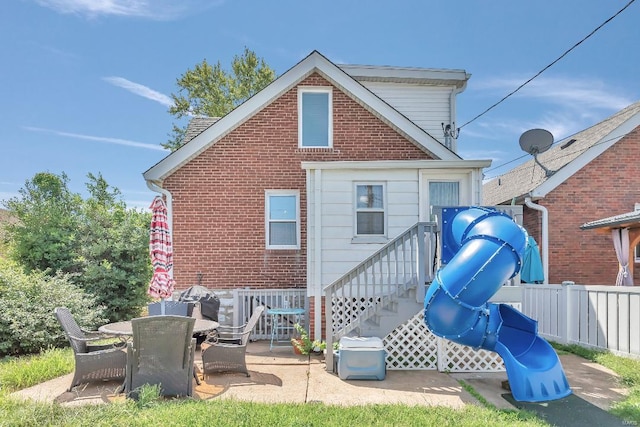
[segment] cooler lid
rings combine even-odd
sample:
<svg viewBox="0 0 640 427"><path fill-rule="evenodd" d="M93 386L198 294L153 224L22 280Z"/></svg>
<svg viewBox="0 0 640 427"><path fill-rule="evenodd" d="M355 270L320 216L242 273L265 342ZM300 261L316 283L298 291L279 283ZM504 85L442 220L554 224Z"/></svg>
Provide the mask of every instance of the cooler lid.
<svg viewBox="0 0 640 427"><path fill-rule="evenodd" d="M382 339L378 337L342 337L339 342L339 349L356 348L379 349L384 348Z"/></svg>

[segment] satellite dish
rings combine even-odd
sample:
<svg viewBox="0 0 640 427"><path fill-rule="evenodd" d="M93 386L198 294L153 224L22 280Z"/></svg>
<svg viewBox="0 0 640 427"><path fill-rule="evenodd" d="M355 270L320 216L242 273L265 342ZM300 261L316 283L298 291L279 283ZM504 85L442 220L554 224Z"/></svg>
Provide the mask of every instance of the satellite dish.
<svg viewBox="0 0 640 427"><path fill-rule="evenodd" d="M553 135L548 131L544 129L532 129L523 133L520 137L519 142L521 149L531 155L534 155L542 153L548 150L553 143Z"/></svg>

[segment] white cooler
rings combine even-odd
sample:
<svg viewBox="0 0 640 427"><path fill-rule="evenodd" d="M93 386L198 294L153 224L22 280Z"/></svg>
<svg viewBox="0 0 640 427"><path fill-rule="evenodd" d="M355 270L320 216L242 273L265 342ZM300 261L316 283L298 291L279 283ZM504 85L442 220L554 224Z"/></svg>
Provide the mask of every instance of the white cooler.
<svg viewBox="0 0 640 427"><path fill-rule="evenodd" d="M386 353L384 348L382 339L377 337L342 337L339 342L338 375L341 379L374 380L384 380L386 373Z"/></svg>

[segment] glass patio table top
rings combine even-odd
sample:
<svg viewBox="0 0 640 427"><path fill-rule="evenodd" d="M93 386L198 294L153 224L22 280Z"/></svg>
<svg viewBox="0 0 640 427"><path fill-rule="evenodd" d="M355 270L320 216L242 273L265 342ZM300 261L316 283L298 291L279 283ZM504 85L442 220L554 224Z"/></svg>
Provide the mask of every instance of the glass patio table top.
<svg viewBox="0 0 640 427"><path fill-rule="evenodd" d="M104 333L116 335L133 335L131 321L122 321L120 322L110 323L99 327L97 331ZM193 331L193 334L205 334L219 327L219 323L214 321L203 319L196 319Z"/></svg>

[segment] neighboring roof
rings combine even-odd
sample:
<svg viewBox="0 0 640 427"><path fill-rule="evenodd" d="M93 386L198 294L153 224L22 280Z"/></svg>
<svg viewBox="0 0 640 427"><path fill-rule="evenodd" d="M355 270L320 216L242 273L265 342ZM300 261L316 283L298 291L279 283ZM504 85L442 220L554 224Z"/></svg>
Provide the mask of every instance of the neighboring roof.
<svg viewBox="0 0 640 427"><path fill-rule="evenodd" d="M145 172L143 176L147 181L160 182L183 165L239 126L266 106L314 72L318 73L334 85L348 94L375 115L418 146L435 159L456 161L462 159L418 126L358 82L318 52L313 52L262 90L200 133L179 149L169 155ZM460 73L454 70L452 74L460 78Z"/></svg>
<svg viewBox="0 0 640 427"><path fill-rule="evenodd" d="M542 198L591 161L596 158L627 134L640 125L640 102L636 102L597 124L556 143L547 151L538 155L538 161L548 170L552 172L550 176L537 164L533 158L502 175L491 180L483 185L483 203L487 205L493 205L509 203L514 199L519 201L527 195L534 200Z"/></svg>
<svg viewBox="0 0 640 427"><path fill-rule="evenodd" d="M602 228L640 228L640 208L637 207L634 211L585 223L579 227L583 230Z"/></svg>
<svg viewBox="0 0 640 427"><path fill-rule="evenodd" d="M220 117L204 117L200 116L198 117L194 117L189 123L185 132L183 140L183 144L185 144L193 139L212 125L220 119Z"/></svg>

